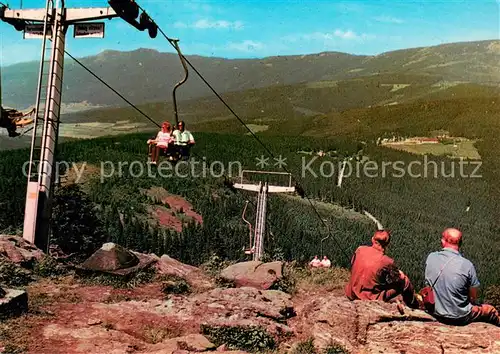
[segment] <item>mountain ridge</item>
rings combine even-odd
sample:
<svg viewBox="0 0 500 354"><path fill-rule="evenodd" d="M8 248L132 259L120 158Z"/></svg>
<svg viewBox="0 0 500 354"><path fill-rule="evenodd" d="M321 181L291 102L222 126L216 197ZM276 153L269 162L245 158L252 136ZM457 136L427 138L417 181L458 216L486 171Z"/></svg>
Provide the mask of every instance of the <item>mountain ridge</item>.
<svg viewBox="0 0 500 354"><path fill-rule="evenodd" d="M500 40L449 43L436 46L405 49L382 53L376 56L356 55L338 52L326 52L302 55L265 57L260 59L229 59L214 57L186 56L194 66L219 93L266 87L274 85L349 79L387 73L406 74L417 74L423 76L440 76L445 81L459 81L496 86L500 84L500 69L497 64L500 60ZM183 76L183 70L177 55L146 48L141 48L127 52L108 50L79 60L114 88L138 104L151 102L170 101L172 88ZM114 94L93 78L74 61L68 60L65 64L65 79L63 93L63 104L87 102L96 105L116 106L123 104ZM32 105L35 95L38 67L35 62L17 64L3 68L3 92L5 104L23 109ZM183 100L203 97L212 93L190 68L189 80L178 91L178 99Z"/></svg>

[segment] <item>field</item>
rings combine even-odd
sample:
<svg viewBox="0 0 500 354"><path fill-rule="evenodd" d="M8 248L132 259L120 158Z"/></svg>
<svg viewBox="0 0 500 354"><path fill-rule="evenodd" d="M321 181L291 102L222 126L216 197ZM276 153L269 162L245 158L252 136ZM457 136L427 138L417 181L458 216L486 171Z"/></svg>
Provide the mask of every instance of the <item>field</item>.
<svg viewBox="0 0 500 354"><path fill-rule="evenodd" d="M383 145L391 148L404 151L415 154L422 155L429 154L439 156L445 156L450 158L461 159L459 158L474 160L478 160L482 159L474 145L476 142L467 140L449 144L437 143L439 144L430 144L422 143L424 144L400 143L387 143Z"/></svg>

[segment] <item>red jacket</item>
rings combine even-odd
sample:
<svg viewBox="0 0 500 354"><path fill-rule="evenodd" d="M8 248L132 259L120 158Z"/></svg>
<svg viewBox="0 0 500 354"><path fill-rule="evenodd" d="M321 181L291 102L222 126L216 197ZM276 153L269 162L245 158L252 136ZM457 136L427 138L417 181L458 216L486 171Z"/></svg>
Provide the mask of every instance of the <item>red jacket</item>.
<svg viewBox="0 0 500 354"><path fill-rule="evenodd" d="M394 263L394 260L384 254L382 249L376 246L360 246L356 251L352 259L351 277L345 288L345 295L351 300L384 300L384 291L376 286L380 284L377 279L377 273L381 268Z"/></svg>

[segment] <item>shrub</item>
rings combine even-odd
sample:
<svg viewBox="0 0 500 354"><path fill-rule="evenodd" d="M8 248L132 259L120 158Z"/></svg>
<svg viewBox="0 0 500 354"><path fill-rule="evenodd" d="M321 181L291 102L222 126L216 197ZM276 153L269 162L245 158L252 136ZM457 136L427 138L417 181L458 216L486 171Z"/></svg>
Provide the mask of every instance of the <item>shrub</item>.
<svg viewBox="0 0 500 354"><path fill-rule="evenodd" d="M0 284L7 286L12 286L16 287L20 286L24 286L28 284L34 280L31 275L31 273L27 270L8 260L0 258Z"/></svg>
<svg viewBox="0 0 500 354"><path fill-rule="evenodd" d="M330 343L325 349L323 353L326 354L350 354L350 353L343 345L336 343Z"/></svg>
<svg viewBox="0 0 500 354"><path fill-rule="evenodd" d="M148 283L154 281L155 275L155 269L149 268L127 276L121 276L112 274L102 273L95 272L84 275L80 275L83 282L89 284L94 285L111 286L114 288L134 288L143 284Z"/></svg>
<svg viewBox="0 0 500 354"><path fill-rule="evenodd" d="M65 254L77 253L82 260L88 257L106 242L106 236L103 230L101 223L96 215L93 204L81 190L78 185L71 185L57 190L54 197L54 204L52 224L52 243L57 244Z"/></svg>
<svg viewBox="0 0 500 354"><path fill-rule="evenodd" d="M200 266L200 270L201 269L209 275L213 277L217 277L220 275L221 271L234 263L230 261L224 260L216 254L212 254L205 263L204 263Z"/></svg>
<svg viewBox="0 0 500 354"><path fill-rule="evenodd" d="M305 341L304 341L297 343L293 350L292 349L291 354L316 354L317 352L316 348L314 346L314 338L310 338Z"/></svg>
<svg viewBox="0 0 500 354"><path fill-rule="evenodd" d="M490 304L494 306L498 309L500 310L500 285L494 285L487 288L484 294L484 302Z"/></svg>
<svg viewBox="0 0 500 354"><path fill-rule="evenodd" d="M202 334L208 337L211 342L218 346L225 344L231 349L243 350L251 352L261 352L266 350L273 349L276 347L275 339L262 328L257 326L250 326L246 327L240 326L213 326L202 324L201 326Z"/></svg>
<svg viewBox="0 0 500 354"><path fill-rule="evenodd" d="M50 256L45 256L42 260L35 265L34 270L34 274L43 277L51 277L63 275L68 273L68 269L61 264L57 262L57 260Z"/></svg>
<svg viewBox="0 0 500 354"><path fill-rule="evenodd" d="M164 281L162 287L162 291L166 294L188 294L192 292L191 287L188 282L184 279L180 277L174 276L168 275L170 276L164 276L160 279Z"/></svg>

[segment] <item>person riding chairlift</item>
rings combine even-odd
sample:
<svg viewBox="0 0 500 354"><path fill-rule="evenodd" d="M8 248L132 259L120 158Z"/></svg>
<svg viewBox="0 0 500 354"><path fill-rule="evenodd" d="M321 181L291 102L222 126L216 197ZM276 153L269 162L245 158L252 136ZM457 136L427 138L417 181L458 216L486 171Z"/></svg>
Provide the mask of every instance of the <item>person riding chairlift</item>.
<svg viewBox="0 0 500 354"><path fill-rule="evenodd" d="M0 106L0 127L5 128L8 132L8 137L16 137L21 134L16 131L18 127L23 127L32 123L34 119L30 118L24 118L34 113L34 109L26 114L18 111L14 109L6 109Z"/></svg>
<svg viewBox="0 0 500 354"><path fill-rule="evenodd" d="M180 154L181 158L185 160L185 159L189 158L190 152L191 147L196 143L193 136L189 131L185 130L185 125L184 121L179 121L177 128L173 133L173 137L175 138L175 145L176 151Z"/></svg>
<svg viewBox="0 0 500 354"><path fill-rule="evenodd" d="M149 147L149 151L151 158L151 164L157 164L158 157L162 154L163 155L167 155L173 151L174 138L172 135L172 128L169 122L165 122L162 124L162 128L158 133L155 139L148 140Z"/></svg>
<svg viewBox="0 0 500 354"><path fill-rule="evenodd" d="M17 128L17 127L14 120L8 115L7 111L2 108L0 108L1 109L0 116L0 127L5 128L8 132L9 137L16 137L20 135L20 133L16 132Z"/></svg>

